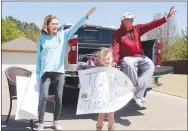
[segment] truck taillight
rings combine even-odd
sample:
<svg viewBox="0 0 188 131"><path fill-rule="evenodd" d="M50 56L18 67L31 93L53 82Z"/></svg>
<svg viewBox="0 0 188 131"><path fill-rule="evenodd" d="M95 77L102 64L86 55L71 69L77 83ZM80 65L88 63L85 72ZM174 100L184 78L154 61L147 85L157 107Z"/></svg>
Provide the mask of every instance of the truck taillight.
<svg viewBox="0 0 188 131"><path fill-rule="evenodd" d="M162 45L159 41L158 43L157 50L157 61L156 65L159 66L161 65L162 58L160 53L161 47L162 49Z"/></svg>
<svg viewBox="0 0 188 131"><path fill-rule="evenodd" d="M70 51L68 53L68 60L69 64L77 64L77 39L70 39L68 42L69 48L70 46Z"/></svg>

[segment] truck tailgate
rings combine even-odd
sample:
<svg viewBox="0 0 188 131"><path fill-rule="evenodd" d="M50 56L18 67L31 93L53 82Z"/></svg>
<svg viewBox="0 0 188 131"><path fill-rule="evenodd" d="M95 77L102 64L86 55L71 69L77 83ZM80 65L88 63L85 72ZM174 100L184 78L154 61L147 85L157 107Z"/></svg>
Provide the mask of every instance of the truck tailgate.
<svg viewBox="0 0 188 131"><path fill-rule="evenodd" d="M153 76L157 76L169 74L173 73L173 67L169 66L161 66L159 67L155 67L154 73ZM120 69L120 66L117 66L118 69Z"/></svg>

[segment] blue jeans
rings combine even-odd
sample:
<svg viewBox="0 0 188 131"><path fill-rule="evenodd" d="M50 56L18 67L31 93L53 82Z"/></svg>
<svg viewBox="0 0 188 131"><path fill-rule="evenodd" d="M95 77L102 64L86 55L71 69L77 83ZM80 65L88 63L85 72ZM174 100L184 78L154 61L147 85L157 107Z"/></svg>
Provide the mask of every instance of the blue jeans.
<svg viewBox="0 0 188 131"><path fill-rule="evenodd" d="M65 75L63 73L51 72L46 72L41 78L41 85L40 92L39 109L39 123L43 123L44 121L44 115L46 110L46 106L48 99L48 94L50 85L54 82L53 85L54 85L52 90L53 90L55 97L55 102L54 117L54 121L58 119L60 115L62 106L62 99L64 83Z"/></svg>

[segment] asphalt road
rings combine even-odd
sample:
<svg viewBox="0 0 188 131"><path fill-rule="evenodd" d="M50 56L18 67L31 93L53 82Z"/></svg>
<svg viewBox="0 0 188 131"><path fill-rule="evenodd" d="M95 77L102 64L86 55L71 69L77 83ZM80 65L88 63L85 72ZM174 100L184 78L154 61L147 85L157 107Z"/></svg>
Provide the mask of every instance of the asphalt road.
<svg viewBox="0 0 188 131"><path fill-rule="evenodd" d="M147 96L147 101L145 105L145 109L141 110L133 103L131 103L115 113L116 125L116 130L187 130L187 99L181 98L160 93L151 91ZM66 89L64 92L63 105L62 114L61 112L60 122L64 130L95 130L96 121L97 117L97 114L81 115L77 116L76 113L77 100L78 90L74 90ZM8 89L6 80L4 76L2 76L2 130L29 130L29 125L28 121L14 121L14 117L16 110L16 99L13 103L13 106L10 120L8 126L4 125L9 108L9 100ZM46 130L51 130L52 121L53 117L52 118L53 107L51 103L49 103L47 109L45 116L45 126ZM104 129L108 129L106 128L107 122L105 122Z"/></svg>

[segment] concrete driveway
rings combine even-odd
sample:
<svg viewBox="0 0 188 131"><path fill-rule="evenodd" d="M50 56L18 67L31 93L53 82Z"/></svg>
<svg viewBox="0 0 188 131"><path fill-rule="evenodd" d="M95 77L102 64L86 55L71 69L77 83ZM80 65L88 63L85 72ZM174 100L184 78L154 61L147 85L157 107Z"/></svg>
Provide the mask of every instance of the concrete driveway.
<svg viewBox="0 0 188 131"><path fill-rule="evenodd" d="M150 91L147 96L146 109L141 110L133 103L131 103L125 107L115 113L116 125L116 130L187 130L187 99L185 99L156 92ZM96 114L76 116L76 99L78 94L78 90L66 89L64 92L66 101L64 101L62 112L60 119L60 123L62 124L64 130L95 130L97 116ZM8 89L6 80L3 75L2 97L2 130L29 130L29 125L28 121L14 121L14 117L16 110L16 101L13 102L13 106L10 120L8 126L4 126L5 121L8 113L9 107L9 100ZM49 102L47 112L45 116L45 122L46 130L51 130L51 123L53 118L52 115L53 110L52 109L52 105ZM104 130L106 130L107 123L105 122Z"/></svg>

